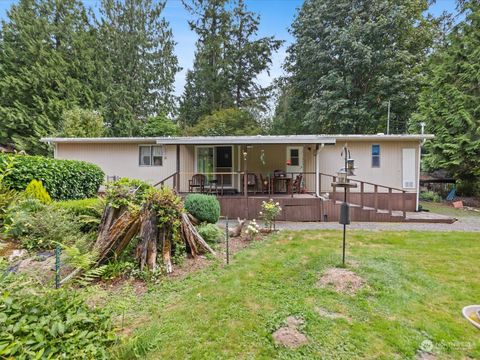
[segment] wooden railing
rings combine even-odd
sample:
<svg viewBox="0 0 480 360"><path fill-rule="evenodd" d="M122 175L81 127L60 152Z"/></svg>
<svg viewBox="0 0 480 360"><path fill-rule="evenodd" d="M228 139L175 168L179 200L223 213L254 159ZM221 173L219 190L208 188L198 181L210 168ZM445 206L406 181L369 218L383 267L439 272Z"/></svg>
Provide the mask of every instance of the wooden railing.
<svg viewBox="0 0 480 360"><path fill-rule="evenodd" d="M401 210L404 218L406 217L406 197L407 191L403 189L355 179L353 178L349 178L349 181L360 185L359 195L360 197L360 203L355 205L359 205L363 209L367 208L365 205L365 195L367 192L365 191L366 185L373 187L374 201L373 208L376 212L383 211L381 210L387 211L390 216L394 210ZM386 189L386 192L382 193L388 193L387 200L387 208L383 209L379 207L379 195L381 193L378 189ZM393 192L402 193L401 200L401 209L393 209ZM337 179L337 176L323 173L319 173L319 182L318 187L321 192L322 186L322 177L330 178L332 183L335 183ZM332 196L334 201L336 201L336 187L332 186Z"/></svg>
<svg viewBox="0 0 480 360"><path fill-rule="evenodd" d="M178 193L179 189L179 172L175 172L163 179L153 185L155 187L160 186L164 186L167 181L171 179L173 179L173 189L175 189Z"/></svg>

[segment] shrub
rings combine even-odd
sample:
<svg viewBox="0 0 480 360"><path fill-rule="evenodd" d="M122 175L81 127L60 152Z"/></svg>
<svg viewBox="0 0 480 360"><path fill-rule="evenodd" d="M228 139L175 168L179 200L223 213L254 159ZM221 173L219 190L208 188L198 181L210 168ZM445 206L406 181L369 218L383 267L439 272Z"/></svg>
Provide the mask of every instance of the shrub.
<svg viewBox="0 0 480 360"><path fill-rule="evenodd" d="M72 295L72 290L56 290L43 288L21 276L13 274L0 276L0 358L13 359L39 358L100 359L107 358L107 348L115 341L115 337L110 314L100 307L96 308L89 307L81 297Z"/></svg>
<svg viewBox="0 0 480 360"><path fill-rule="evenodd" d="M89 199L69 200L54 202L52 205L57 208L63 209L76 218L81 224L81 228L82 232L89 232L96 231L100 223L103 212L105 205L103 199L99 198L87 198Z"/></svg>
<svg viewBox="0 0 480 360"><path fill-rule="evenodd" d="M52 202L52 200L49 194L42 184L42 182L34 179L29 184L26 188L24 193L26 197L33 198L38 200L42 203L44 204L48 204Z"/></svg>
<svg viewBox="0 0 480 360"><path fill-rule="evenodd" d="M480 180L459 180L456 185L457 189L457 193L461 196L469 197L472 196L480 196Z"/></svg>
<svg viewBox="0 0 480 360"><path fill-rule="evenodd" d="M144 199L148 191L152 191L153 187L147 183L137 179L123 178L119 180L111 183L106 184L106 201L110 206L118 207L127 206L131 204L140 205Z"/></svg>
<svg viewBox="0 0 480 360"><path fill-rule="evenodd" d="M224 234L224 233L219 227L214 224L205 223L201 223L197 228L198 233L200 234L205 241L211 244L217 243L220 242Z"/></svg>
<svg viewBox="0 0 480 360"><path fill-rule="evenodd" d="M4 232L7 236L20 241L21 245L28 250L53 249L57 243L68 244L73 244L78 239L80 231L81 223L65 210L51 206L43 204L36 199L23 199L9 208L5 217Z"/></svg>
<svg viewBox="0 0 480 360"><path fill-rule="evenodd" d="M420 200L424 201L441 202L442 200L442 198L436 193L432 191L428 191L424 192L421 192L420 195Z"/></svg>
<svg viewBox="0 0 480 360"><path fill-rule="evenodd" d="M205 222L209 223L214 224L219 221L220 213L220 205L216 197L210 195L198 194L189 194L185 199L184 205L186 210L197 219L201 222Z"/></svg>
<svg viewBox="0 0 480 360"><path fill-rule="evenodd" d="M262 210L260 214L264 221L265 222L265 226L270 229L270 230L275 229L275 224L276 218L280 213L282 210L279 203L273 201L275 200L271 199L267 202L262 200L262 204L261 206Z"/></svg>
<svg viewBox="0 0 480 360"><path fill-rule="evenodd" d="M32 180L36 179L41 181L50 195L55 200L79 199L83 198L94 197L103 181L104 177L103 171L96 165L81 161L69 160L59 160L41 156L16 155L14 157L14 166L4 179L5 184L12 189L23 191ZM0 173L4 168L4 161L0 161ZM5 159L6 155L0 155L0 159Z"/></svg>
<svg viewBox="0 0 480 360"><path fill-rule="evenodd" d="M0 227L3 223L5 214L10 204L14 202L17 198L17 192L8 188L4 182L4 178L12 171L14 164L14 160L12 156L8 157L6 156L4 157L0 157Z"/></svg>

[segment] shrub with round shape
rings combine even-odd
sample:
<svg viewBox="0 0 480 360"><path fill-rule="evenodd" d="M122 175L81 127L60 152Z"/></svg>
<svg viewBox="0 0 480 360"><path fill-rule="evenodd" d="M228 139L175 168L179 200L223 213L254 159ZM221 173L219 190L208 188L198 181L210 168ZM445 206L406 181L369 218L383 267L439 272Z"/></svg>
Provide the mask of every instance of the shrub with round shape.
<svg viewBox="0 0 480 360"><path fill-rule="evenodd" d="M220 213L220 205L216 197L210 195L198 194L189 194L185 199L184 205L186 210L193 216L201 222L205 222L209 223L214 224L219 221Z"/></svg>

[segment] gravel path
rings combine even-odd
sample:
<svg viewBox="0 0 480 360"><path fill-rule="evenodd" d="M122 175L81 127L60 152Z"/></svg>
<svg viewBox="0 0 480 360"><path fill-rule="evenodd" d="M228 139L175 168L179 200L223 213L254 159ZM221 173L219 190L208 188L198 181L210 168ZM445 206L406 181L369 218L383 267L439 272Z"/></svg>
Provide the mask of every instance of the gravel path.
<svg viewBox="0 0 480 360"><path fill-rule="evenodd" d="M353 222L347 226L347 229L351 229L379 231L383 230L400 231L439 231L444 232L453 231L476 232L480 232L480 216L466 216L461 218L453 224L431 223L395 223L379 222L375 223L371 222ZM297 222L279 221L277 224L277 229L298 230L341 230L343 226L335 222ZM259 224L263 225L262 222L257 220ZM233 221L233 225L235 225L237 221ZM230 221L230 227L232 224Z"/></svg>

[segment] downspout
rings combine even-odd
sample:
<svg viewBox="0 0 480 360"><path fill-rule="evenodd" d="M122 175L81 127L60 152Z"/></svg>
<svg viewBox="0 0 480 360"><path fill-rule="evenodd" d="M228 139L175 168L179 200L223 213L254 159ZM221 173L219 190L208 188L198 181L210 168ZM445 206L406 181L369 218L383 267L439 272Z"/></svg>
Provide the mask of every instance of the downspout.
<svg viewBox="0 0 480 360"><path fill-rule="evenodd" d="M320 144L316 145L315 164L315 179L316 197L320 197L321 193L320 174L320 153L321 151L324 147L324 143Z"/></svg>
<svg viewBox="0 0 480 360"><path fill-rule="evenodd" d="M418 152L418 157L417 174L416 195L416 209L417 213L419 211L420 183L421 160L421 154L422 146L425 142L426 140L427 139L423 138L419 141ZM421 122L420 124L421 128L421 134L423 137L425 130L425 122Z"/></svg>

